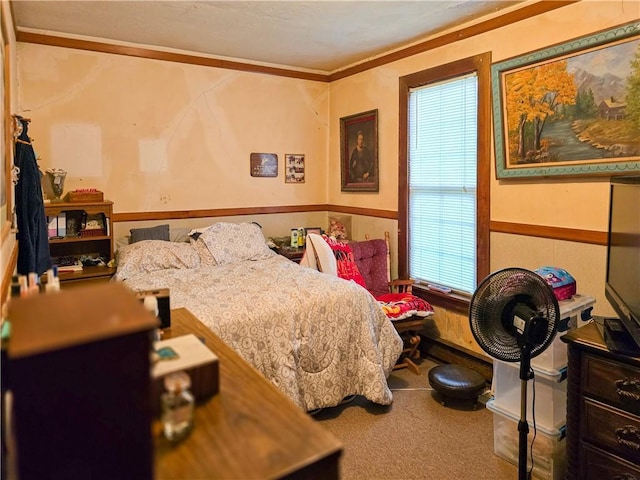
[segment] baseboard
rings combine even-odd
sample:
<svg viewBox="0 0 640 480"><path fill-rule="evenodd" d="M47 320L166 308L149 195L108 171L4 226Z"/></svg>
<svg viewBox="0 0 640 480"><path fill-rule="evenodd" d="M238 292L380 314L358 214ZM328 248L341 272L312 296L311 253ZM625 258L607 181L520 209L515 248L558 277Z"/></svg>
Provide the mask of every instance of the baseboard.
<svg viewBox="0 0 640 480"><path fill-rule="evenodd" d="M486 359L474 352L471 352L441 339L434 339L421 335L420 352L422 357L430 357L442 363L452 363L462 365L470 368L479 372L488 382L492 382L493 372L493 364L490 359Z"/></svg>

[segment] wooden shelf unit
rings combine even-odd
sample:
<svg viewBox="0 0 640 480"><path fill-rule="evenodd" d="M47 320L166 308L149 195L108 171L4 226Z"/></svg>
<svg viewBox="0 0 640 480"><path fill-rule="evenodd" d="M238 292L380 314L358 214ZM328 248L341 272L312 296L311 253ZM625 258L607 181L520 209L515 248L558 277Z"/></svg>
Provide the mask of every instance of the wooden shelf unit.
<svg viewBox="0 0 640 480"><path fill-rule="evenodd" d="M49 238L50 254L52 258L65 256L78 257L84 255L99 256L110 261L114 255L113 226L113 202L106 200L98 202L54 202L45 204L45 213L48 218L58 216L65 212L67 216L67 228L69 217L77 218L81 216L83 212L89 215L103 214L105 218L106 235L78 236L66 236L62 238ZM60 281L70 286L72 282L77 283L88 280L108 280L115 272L114 268L102 266L84 267L82 271L74 272L64 272L59 274ZM77 212L70 216L70 212Z"/></svg>

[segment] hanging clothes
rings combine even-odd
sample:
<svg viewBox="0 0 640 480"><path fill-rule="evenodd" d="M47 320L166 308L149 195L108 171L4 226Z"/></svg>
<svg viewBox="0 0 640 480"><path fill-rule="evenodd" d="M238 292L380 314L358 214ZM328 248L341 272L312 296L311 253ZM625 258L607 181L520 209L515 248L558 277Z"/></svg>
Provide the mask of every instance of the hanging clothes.
<svg viewBox="0 0 640 480"><path fill-rule="evenodd" d="M29 121L21 117L16 116L23 126L22 132L16 141L14 163L20 170L18 182L15 188L15 201L16 205L18 253L17 270L19 274L27 274L31 272L35 272L40 275L51 267L47 226L41 183L42 174L37 165L35 154L27 131Z"/></svg>

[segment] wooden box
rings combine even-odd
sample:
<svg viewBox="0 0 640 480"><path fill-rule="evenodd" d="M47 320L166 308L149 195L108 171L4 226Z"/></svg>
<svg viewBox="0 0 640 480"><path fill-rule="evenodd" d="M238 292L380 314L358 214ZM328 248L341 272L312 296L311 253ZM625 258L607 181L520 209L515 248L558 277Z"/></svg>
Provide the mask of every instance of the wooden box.
<svg viewBox="0 0 640 480"><path fill-rule="evenodd" d="M67 195L67 202L73 203L94 202L102 202L104 199L104 193L100 191L69 191Z"/></svg>

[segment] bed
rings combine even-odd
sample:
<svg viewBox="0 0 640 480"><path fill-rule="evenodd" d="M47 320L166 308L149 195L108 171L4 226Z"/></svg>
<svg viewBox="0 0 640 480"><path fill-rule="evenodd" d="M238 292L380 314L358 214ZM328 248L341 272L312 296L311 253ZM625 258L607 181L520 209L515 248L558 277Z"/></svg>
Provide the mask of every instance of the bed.
<svg viewBox="0 0 640 480"><path fill-rule="evenodd" d="M402 351L402 340L374 297L358 284L296 264L270 250L259 226L252 223L227 223L221 222L192 233L188 242L146 239L118 248L116 255L117 270L113 281L120 281L136 291L169 287L171 308L185 307L303 409L307 411L338 405L347 397L360 395L377 404L386 405L392 403L392 394L386 380Z"/></svg>

